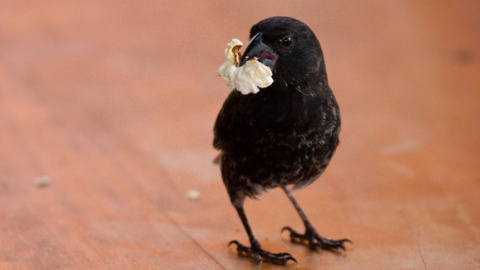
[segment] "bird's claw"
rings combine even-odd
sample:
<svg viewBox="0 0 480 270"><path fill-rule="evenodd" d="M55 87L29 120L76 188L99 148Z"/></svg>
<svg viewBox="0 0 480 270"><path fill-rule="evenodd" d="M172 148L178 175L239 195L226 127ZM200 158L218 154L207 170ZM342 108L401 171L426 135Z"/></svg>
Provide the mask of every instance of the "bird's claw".
<svg viewBox="0 0 480 270"><path fill-rule="evenodd" d="M271 253L262 249L259 243L255 243L257 244L251 245L254 247L247 247L241 244L237 240L233 240L229 242L228 247L232 244L237 244L237 251L238 255L243 256L253 256L257 265L261 265L263 261L268 262L279 265L286 265L289 260L293 261L298 264L297 260L289 253Z"/></svg>
<svg viewBox="0 0 480 270"><path fill-rule="evenodd" d="M315 250L327 250L336 252L337 251L342 250L346 253L345 245L346 241L352 244L354 243L348 239L332 240L334 239L324 238L320 237L316 231L312 228L307 228L305 234L300 234L291 228L287 226L287 227L282 228L282 232L286 230L290 232L290 238L292 242L307 245L310 249Z"/></svg>

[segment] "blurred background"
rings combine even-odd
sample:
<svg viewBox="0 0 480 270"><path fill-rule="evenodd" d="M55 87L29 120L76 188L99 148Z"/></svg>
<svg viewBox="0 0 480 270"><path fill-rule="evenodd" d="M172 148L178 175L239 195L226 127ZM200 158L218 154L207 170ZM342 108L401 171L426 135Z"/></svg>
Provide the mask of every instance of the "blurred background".
<svg viewBox="0 0 480 270"><path fill-rule="evenodd" d="M291 252L303 268L354 269L474 269L480 267L480 204L477 198L480 191L480 90L480 2L473 0L451 1L85 1L0 1L0 244L0 269L169 269L202 268L244 269L254 266L251 260L238 258L235 249L225 247L232 238L247 243L247 237L225 191L218 167L211 162L218 153L212 147L214 120L230 90L215 72L224 59L224 48L233 37L248 43L249 28L261 19L278 15L294 17L308 24L317 35L324 52L330 84L340 105L343 124L340 145L331 164L320 180L295 195L320 234L328 237L353 239L347 256L309 251L302 246L292 245L279 230L287 224L301 231L302 223L281 190L273 190L257 199L247 201L246 210L255 234L266 249L276 252Z"/></svg>

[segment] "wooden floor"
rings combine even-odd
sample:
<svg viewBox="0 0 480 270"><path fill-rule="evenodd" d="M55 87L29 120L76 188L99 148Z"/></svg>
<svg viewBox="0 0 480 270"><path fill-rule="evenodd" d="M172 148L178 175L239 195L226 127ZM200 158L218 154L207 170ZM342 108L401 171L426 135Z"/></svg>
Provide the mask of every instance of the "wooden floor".
<svg viewBox="0 0 480 270"><path fill-rule="evenodd" d="M217 154L212 145L214 119L229 92L225 82L216 76L216 69L223 62L226 43L235 37L247 42L250 26L261 19L275 15L287 15L301 19L316 32L324 51L330 83L340 104L343 118L342 142L333 161L320 180L295 195L319 233L328 237L353 239L346 255L315 252L289 242L287 233L279 233L285 224L302 231L301 220L281 190L273 190L256 200L247 200L246 210L255 234L266 249L275 252L290 252L298 259L299 266L293 263L284 268L319 269L480 269L480 15L480 2L475 0L453 1L244 1L129 1L0 1L0 269L259 269L248 259L238 257L233 247L226 248L232 238L248 244L243 227L228 199L218 168L212 161ZM271 269L273 265L263 264L262 268Z"/></svg>

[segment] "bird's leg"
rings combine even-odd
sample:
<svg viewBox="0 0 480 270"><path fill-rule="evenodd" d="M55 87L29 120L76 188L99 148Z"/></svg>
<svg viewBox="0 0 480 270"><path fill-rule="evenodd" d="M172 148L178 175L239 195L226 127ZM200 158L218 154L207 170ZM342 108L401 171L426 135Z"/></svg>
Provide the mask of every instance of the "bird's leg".
<svg viewBox="0 0 480 270"><path fill-rule="evenodd" d="M239 255L249 256L253 256L255 260L256 264L260 265L264 261L269 262L275 264L283 265L287 264L290 259L296 263L297 263L296 259L288 253L271 253L267 251L263 250L261 246L256 239L253 234L242 206L235 206L238 213L248 235L251 246L247 247L241 244L235 240L230 241L229 246L232 244L237 244L237 251Z"/></svg>
<svg viewBox="0 0 480 270"><path fill-rule="evenodd" d="M344 244L347 242L352 243L352 241L348 239L332 240L334 239L323 238L319 236L315 229L309 221L304 213L291 193L286 186L281 187L285 192L293 204L301 218L304 223L306 229L304 234L300 234L295 231L289 227L283 227L282 232L287 229L290 233L290 237L292 242L303 244L308 246L310 249L315 250L320 249L332 251L345 250Z"/></svg>

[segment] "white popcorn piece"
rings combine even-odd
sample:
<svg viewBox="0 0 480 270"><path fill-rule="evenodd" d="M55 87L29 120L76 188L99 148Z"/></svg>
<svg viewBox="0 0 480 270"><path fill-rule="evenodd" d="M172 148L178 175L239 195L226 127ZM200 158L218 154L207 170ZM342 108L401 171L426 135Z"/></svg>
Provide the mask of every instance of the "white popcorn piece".
<svg viewBox="0 0 480 270"><path fill-rule="evenodd" d="M244 43L237 39L233 39L227 46L225 50L226 60L220 67L217 72L222 78L228 81L228 87L231 89L235 89L246 95L252 93L257 93L261 90L258 88L265 88L271 85L273 82L271 69L255 59L247 61L243 66L239 67L241 56L240 50Z"/></svg>

